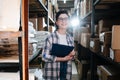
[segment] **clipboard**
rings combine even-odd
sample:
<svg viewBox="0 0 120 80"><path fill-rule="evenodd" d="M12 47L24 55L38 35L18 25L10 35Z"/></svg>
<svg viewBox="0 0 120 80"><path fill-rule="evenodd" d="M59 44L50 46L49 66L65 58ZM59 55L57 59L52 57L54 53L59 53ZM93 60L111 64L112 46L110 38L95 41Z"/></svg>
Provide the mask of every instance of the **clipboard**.
<svg viewBox="0 0 120 80"><path fill-rule="evenodd" d="M70 46L58 44L52 44L52 48L50 52L52 53L50 54L58 57L64 57L68 55L74 48L73 46Z"/></svg>

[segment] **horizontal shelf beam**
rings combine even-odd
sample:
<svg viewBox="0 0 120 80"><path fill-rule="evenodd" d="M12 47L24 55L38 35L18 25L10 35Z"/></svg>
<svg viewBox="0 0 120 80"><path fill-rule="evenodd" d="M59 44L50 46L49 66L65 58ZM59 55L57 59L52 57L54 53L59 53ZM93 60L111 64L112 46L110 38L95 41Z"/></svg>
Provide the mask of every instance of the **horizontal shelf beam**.
<svg viewBox="0 0 120 80"><path fill-rule="evenodd" d="M17 32L9 31L0 31L0 39L5 38L13 38L22 37L22 32L18 31Z"/></svg>

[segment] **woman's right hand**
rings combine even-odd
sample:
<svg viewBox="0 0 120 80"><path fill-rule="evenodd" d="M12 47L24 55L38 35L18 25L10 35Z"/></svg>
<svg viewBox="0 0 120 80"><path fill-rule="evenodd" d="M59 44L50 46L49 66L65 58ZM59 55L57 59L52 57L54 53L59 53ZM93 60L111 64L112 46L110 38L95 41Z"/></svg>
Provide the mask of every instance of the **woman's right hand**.
<svg viewBox="0 0 120 80"><path fill-rule="evenodd" d="M73 57L68 55L63 58L64 61L68 61L72 59Z"/></svg>

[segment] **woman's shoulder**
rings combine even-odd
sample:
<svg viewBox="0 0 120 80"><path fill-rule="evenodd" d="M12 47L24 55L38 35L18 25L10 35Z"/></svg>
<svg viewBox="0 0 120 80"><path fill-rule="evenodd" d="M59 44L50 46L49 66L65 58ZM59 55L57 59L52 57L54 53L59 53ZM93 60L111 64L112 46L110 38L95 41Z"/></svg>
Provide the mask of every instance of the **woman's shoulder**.
<svg viewBox="0 0 120 80"><path fill-rule="evenodd" d="M47 39L50 39L58 37L57 36L56 32L54 32L50 33L47 37Z"/></svg>

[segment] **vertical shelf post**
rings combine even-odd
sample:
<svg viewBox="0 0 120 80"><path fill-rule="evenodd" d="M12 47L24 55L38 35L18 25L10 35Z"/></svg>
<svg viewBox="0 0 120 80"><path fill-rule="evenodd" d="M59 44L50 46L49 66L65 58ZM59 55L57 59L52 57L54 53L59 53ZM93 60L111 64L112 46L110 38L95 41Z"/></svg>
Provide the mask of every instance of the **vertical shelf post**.
<svg viewBox="0 0 120 80"><path fill-rule="evenodd" d="M47 17L47 31L49 31L49 0L47 0L47 10L48 8Z"/></svg>
<svg viewBox="0 0 120 80"><path fill-rule="evenodd" d="M28 72L28 0L22 0L22 7L21 5L22 9L21 7L22 11L21 16L22 20L21 18L22 26L22 33L23 31L22 40L22 80L29 80L29 79L28 75L29 77Z"/></svg>
<svg viewBox="0 0 120 80"><path fill-rule="evenodd" d="M95 57L94 53L91 52L90 63L91 76L90 80L97 80L97 66ZM91 38L94 38L95 36L94 31L94 27L95 23L94 25L95 19L95 9L94 2L95 0L90 1L92 2L92 7L91 5L92 10L91 17Z"/></svg>

